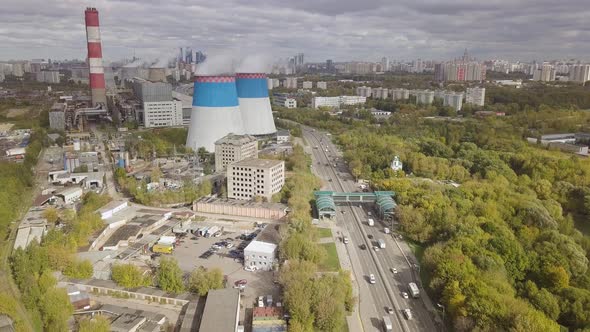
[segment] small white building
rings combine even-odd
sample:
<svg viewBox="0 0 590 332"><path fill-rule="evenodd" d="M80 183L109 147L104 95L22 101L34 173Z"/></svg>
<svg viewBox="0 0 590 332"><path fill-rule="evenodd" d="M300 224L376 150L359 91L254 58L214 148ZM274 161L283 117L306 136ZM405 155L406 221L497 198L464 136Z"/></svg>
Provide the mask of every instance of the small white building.
<svg viewBox="0 0 590 332"><path fill-rule="evenodd" d="M316 85L318 89L321 89L326 90L327 88L327 83L322 81L318 81Z"/></svg>
<svg viewBox="0 0 590 332"><path fill-rule="evenodd" d="M284 184L284 168L285 164L283 160L256 159L252 158L236 162L227 166L227 176L228 198L245 200L249 200L257 196L265 197L270 200L272 196L280 191Z"/></svg>
<svg viewBox="0 0 590 332"><path fill-rule="evenodd" d="M278 130L276 134L276 138L278 144L279 143L289 142L290 138L290 131L288 130Z"/></svg>
<svg viewBox="0 0 590 332"><path fill-rule="evenodd" d="M253 240L244 250L244 266L256 270L262 270L267 271L272 270L274 264L276 259L277 245L275 244Z"/></svg>
<svg viewBox="0 0 590 332"><path fill-rule="evenodd" d="M83 192L82 188L78 187L71 187L65 189L55 195L62 197L64 201L65 204L71 204L81 199Z"/></svg>
<svg viewBox="0 0 590 332"><path fill-rule="evenodd" d="M106 205L101 208L97 211L101 216L101 219L105 220L106 219L111 218L112 216L128 207L128 202L126 201L111 201Z"/></svg>
<svg viewBox="0 0 590 332"><path fill-rule="evenodd" d="M403 168L403 164L400 160L398 156L395 156L390 166L392 170L397 171L401 171Z"/></svg>

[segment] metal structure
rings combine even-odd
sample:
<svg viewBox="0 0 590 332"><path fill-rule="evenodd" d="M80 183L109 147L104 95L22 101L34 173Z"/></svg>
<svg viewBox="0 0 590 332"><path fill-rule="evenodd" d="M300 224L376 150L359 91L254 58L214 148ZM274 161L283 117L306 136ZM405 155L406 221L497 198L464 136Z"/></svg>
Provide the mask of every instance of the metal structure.
<svg viewBox="0 0 590 332"><path fill-rule="evenodd" d="M106 97L104 71L102 57L102 51L99 24L99 14L96 8L88 7L85 11L85 20L87 41L89 72L89 80L91 92L92 106L102 105L106 109L107 104Z"/></svg>
<svg viewBox="0 0 590 332"><path fill-rule="evenodd" d="M252 135L268 135L276 132L268 91L267 75L263 73L236 73L236 84L237 92L245 133Z"/></svg>
<svg viewBox="0 0 590 332"><path fill-rule="evenodd" d="M236 80L234 76L195 76L194 83L194 89L191 119L186 145L196 151L202 146L209 152L214 152L216 141L230 133L239 134L245 133L237 95Z"/></svg>
<svg viewBox="0 0 590 332"><path fill-rule="evenodd" d="M368 193L350 192L317 191L316 191L314 194L316 201L316 206L320 217L333 217L336 213L336 203L374 203L377 205L380 217L384 219L389 219L393 217L394 211L397 205L393 199L396 194L392 191L377 191Z"/></svg>

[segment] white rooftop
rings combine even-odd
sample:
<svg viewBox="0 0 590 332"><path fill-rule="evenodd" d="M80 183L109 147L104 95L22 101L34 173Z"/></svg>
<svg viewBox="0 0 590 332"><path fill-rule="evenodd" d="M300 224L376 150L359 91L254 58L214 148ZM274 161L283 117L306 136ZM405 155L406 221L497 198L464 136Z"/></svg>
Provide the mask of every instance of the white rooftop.
<svg viewBox="0 0 590 332"><path fill-rule="evenodd" d="M244 249L245 253L247 251L259 252L268 253L273 253L277 250L277 245L275 244L264 242L254 240Z"/></svg>

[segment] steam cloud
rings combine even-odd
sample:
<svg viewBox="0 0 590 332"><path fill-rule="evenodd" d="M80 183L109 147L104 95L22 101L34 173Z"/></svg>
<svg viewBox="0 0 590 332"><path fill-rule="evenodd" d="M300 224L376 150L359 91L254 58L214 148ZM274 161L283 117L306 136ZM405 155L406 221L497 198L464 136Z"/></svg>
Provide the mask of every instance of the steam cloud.
<svg viewBox="0 0 590 332"><path fill-rule="evenodd" d="M196 69L197 75L209 75L234 74L235 72L254 73L269 73L273 65L269 56L258 54L252 54L242 57L237 54L219 53L214 53L212 54L208 54L204 63L198 65Z"/></svg>

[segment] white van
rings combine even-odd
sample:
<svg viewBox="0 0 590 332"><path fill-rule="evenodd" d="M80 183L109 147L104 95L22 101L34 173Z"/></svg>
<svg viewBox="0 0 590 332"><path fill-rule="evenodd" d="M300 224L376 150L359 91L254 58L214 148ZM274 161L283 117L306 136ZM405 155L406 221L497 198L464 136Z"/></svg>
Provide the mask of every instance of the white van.
<svg viewBox="0 0 590 332"><path fill-rule="evenodd" d="M374 220L370 218L368 220L368 225L370 226L374 226Z"/></svg>
<svg viewBox="0 0 590 332"><path fill-rule="evenodd" d="M390 234L390 229L386 227L384 229L384 233L386 234Z"/></svg>

